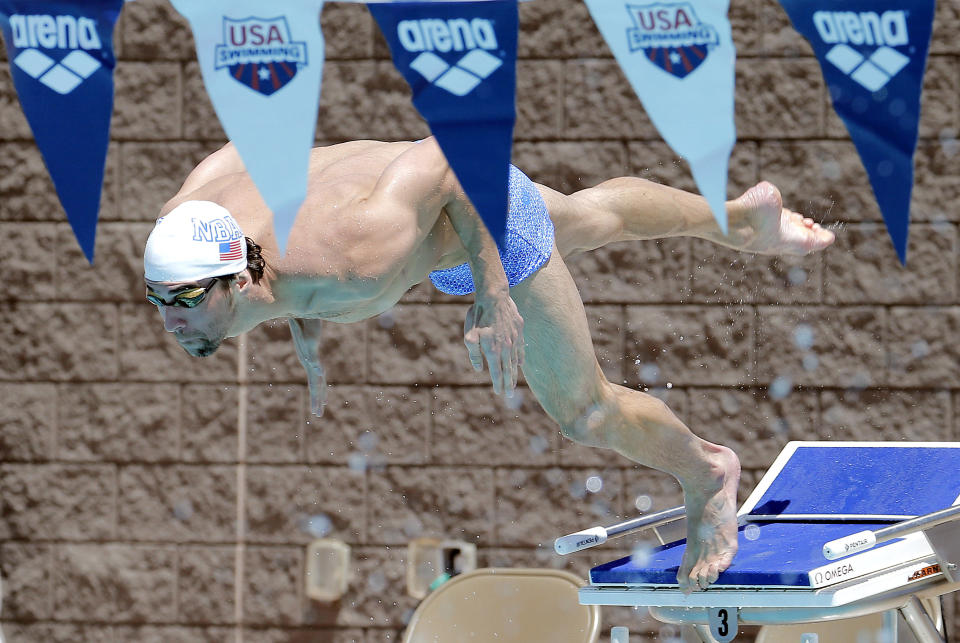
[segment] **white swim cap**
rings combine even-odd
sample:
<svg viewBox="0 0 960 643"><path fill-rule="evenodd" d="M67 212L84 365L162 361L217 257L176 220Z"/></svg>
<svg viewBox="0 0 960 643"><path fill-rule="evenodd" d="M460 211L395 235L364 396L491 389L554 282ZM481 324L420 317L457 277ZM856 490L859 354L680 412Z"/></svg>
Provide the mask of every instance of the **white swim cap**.
<svg viewBox="0 0 960 643"><path fill-rule="evenodd" d="M195 281L211 277L239 273L247 267L246 244L243 233L236 221L224 207L209 201L186 201L158 220L147 241L144 253L144 275L147 280L162 282Z"/></svg>

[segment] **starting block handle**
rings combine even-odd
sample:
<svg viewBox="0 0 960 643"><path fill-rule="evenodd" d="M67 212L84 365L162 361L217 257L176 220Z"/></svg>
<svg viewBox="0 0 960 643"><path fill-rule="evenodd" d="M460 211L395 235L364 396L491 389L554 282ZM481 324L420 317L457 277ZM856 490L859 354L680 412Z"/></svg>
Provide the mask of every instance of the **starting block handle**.
<svg viewBox="0 0 960 643"><path fill-rule="evenodd" d="M555 539L554 547L556 552L561 555L565 555L602 544L611 538L646 529L654 528L679 519L685 517L685 507L681 506L622 522L607 527L597 526Z"/></svg>
<svg viewBox="0 0 960 643"><path fill-rule="evenodd" d="M826 559L833 560L851 554L867 550L878 544L938 525L947 522L960 519L960 504L951 507L897 523L893 525L874 531L863 531L828 542L823 547L823 554Z"/></svg>
<svg viewBox="0 0 960 643"><path fill-rule="evenodd" d="M605 543L608 537L607 531L602 527L596 526L589 529L560 537L555 540L554 547L557 554L562 555L566 555Z"/></svg>

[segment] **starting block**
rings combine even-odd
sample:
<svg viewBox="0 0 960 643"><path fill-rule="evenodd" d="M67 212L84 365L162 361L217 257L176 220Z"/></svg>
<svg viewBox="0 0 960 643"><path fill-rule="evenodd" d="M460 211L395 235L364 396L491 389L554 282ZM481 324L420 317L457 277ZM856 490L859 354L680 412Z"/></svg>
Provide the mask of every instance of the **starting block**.
<svg viewBox="0 0 960 643"><path fill-rule="evenodd" d="M960 589L960 443L792 442L788 443L738 512L739 550L732 564L709 589L686 595L677 588L676 575L686 541L669 542L642 556L627 557L595 567L590 572L589 585L579 590L580 604L646 606L653 617L663 622L693 625L703 641L731 641L740 625L776 625L816 623L899 610L920 643L944 641L920 603ZM557 553L567 553L603 543L609 538L659 526L683 516L681 507L607 527L595 527L556 540Z"/></svg>

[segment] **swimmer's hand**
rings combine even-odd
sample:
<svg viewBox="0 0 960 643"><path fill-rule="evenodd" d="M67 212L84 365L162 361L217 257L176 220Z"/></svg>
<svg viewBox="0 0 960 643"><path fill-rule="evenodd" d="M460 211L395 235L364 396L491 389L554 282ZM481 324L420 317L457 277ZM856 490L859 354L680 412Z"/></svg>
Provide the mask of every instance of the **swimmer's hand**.
<svg viewBox="0 0 960 643"><path fill-rule="evenodd" d="M305 370L307 375L308 388L310 393L310 412L317 417L322 416L327 400L327 388L324 368L319 358L322 323L320 319L299 319L289 318L289 324L292 337L298 358Z"/></svg>
<svg viewBox="0 0 960 643"><path fill-rule="evenodd" d="M478 295L475 302L467 311L464 327L464 340L472 366L477 371L482 370L484 357L489 367L494 393L511 396L516 386L518 369L523 363L523 320L509 295L501 297L482 297Z"/></svg>

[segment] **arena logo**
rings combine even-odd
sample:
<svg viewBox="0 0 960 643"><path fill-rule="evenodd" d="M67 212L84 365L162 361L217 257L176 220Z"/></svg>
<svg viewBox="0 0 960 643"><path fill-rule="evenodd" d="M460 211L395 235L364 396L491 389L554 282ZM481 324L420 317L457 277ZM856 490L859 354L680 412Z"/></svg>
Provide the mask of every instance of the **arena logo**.
<svg viewBox="0 0 960 643"><path fill-rule="evenodd" d="M456 18L448 20L436 19L402 20L397 25L397 38L407 52L421 52L409 66L432 84L457 96L465 96L471 92L502 65L502 59L488 52L499 49L496 34L491 20L480 18ZM459 58L450 64L435 52L446 53L454 52ZM458 56L462 51L467 51L466 55Z"/></svg>
<svg viewBox="0 0 960 643"><path fill-rule="evenodd" d="M11 32L12 46L21 52L13 59L13 64L22 71L56 93L63 95L71 93L102 66L100 62L85 51L101 51L103 46L97 30L96 21L90 18L67 15L16 15L11 16L9 21Z"/></svg>
<svg viewBox="0 0 960 643"><path fill-rule="evenodd" d="M225 69L234 80L265 96L269 96L286 86L296 75L300 68L308 64L306 41L293 41L285 16L273 18L249 18L237 20L223 17L223 43L215 47L214 58L214 70Z"/></svg>
<svg viewBox="0 0 960 643"><path fill-rule="evenodd" d="M711 49L719 44L718 32L712 25L699 21L691 2L663 4L659 3L644 5L625 5L634 26L627 29L627 41L630 52L642 51L650 62L676 77L682 79L697 69L706 59Z"/></svg>
<svg viewBox="0 0 960 643"><path fill-rule="evenodd" d="M893 48L910 45L905 10L889 10L881 14L871 11L858 12L848 11L828 11L820 10L813 13L813 22L819 36L824 43L834 45L824 57L842 72L867 90L875 92L881 89L910 62L910 57Z"/></svg>

